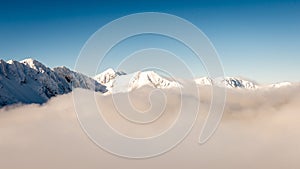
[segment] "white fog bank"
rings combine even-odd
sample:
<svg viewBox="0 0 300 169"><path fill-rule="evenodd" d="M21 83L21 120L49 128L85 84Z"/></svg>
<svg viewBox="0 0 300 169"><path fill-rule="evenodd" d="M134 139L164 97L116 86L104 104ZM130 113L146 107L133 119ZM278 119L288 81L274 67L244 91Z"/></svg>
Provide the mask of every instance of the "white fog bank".
<svg viewBox="0 0 300 169"><path fill-rule="evenodd" d="M95 145L86 135L81 128L77 119L73 104L72 93L52 98L46 103L42 105L21 105L5 107L0 110L0 168L7 169L67 169L88 169L111 168L134 169L163 169L167 168L178 169L186 168L193 169L236 169L240 168L247 169L265 169L300 168L300 162L299 158L300 152L300 90L299 86L293 86L286 88L275 89L264 91L228 90L228 93L224 115L219 127L211 139L203 145L198 145L198 138L210 101L208 88L201 88L200 114L196 123L188 137L180 144L169 152L154 158L139 160L128 159L117 157L104 151ZM105 113L107 120L114 124L116 129L134 136L150 135L169 126L174 118L173 113L178 107L178 98L175 93L167 93L168 100L162 121L151 127L142 127L131 133L135 126L122 123L121 117L116 116L111 97L97 95L97 100ZM141 89L132 100L133 104L140 109L147 109L147 97L143 97L146 92ZM196 100L191 96L184 96L183 99Z"/></svg>

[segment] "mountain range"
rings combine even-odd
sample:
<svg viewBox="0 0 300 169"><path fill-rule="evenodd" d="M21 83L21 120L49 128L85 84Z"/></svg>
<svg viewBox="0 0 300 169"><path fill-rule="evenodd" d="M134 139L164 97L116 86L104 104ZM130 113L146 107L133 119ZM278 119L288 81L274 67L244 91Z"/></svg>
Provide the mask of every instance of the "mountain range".
<svg viewBox="0 0 300 169"><path fill-rule="evenodd" d="M26 60L18 61L10 60L8 61L0 60L0 107L7 105L18 103L43 103L54 96L64 94L71 92L73 88L80 88L87 89L106 94L125 92L129 92L135 89L145 86L150 86L154 88L166 89L170 88L183 87L179 81L171 80L158 74L153 71L140 71L128 74L124 72L114 70L110 68L94 77L90 77L79 72L73 71L66 67L57 67L52 69L33 59L24 59ZM264 86L259 85L252 81L234 77L226 77L222 79L212 79L208 77L203 77L201 78L193 79L196 84L200 86L215 85L228 88L254 90L264 88L278 88L291 85L291 82L286 82Z"/></svg>

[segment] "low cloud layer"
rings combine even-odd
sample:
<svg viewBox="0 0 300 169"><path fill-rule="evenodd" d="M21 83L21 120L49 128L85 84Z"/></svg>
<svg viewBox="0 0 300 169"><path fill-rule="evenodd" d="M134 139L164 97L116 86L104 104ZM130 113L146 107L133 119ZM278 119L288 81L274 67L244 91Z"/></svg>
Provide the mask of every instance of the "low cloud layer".
<svg viewBox="0 0 300 169"><path fill-rule="evenodd" d="M92 169L101 168L144 168L148 169L159 168L169 168L178 169L185 168L226 169L239 168L248 169L259 168L263 169L268 168L276 169L289 168L300 168L299 156L300 152L300 86L291 86L285 88L253 91L235 90L228 90L224 116L217 131L209 141L202 146L197 143L202 126L210 104L210 88L200 88L200 99L194 95L186 95L182 98L191 101L200 101L200 114L194 127L186 139L171 151L155 158L136 160L120 158L104 151L95 145L86 135L80 127L73 105L72 93L55 97L42 105L21 105L5 107L0 110L0 166L7 169L20 168L20 169L29 168L33 169L38 168L50 169L67 168L79 169L86 168ZM167 100L163 115L159 121L149 126L125 123L113 108L113 102L111 96L96 95L97 101L107 119L115 128L128 135L136 137L145 137L165 130L174 120L178 111L180 98L177 92L166 92L165 96ZM154 97L150 105L147 88L131 94L132 103L137 109L146 110L152 105L155 110L155 105L162 102Z"/></svg>

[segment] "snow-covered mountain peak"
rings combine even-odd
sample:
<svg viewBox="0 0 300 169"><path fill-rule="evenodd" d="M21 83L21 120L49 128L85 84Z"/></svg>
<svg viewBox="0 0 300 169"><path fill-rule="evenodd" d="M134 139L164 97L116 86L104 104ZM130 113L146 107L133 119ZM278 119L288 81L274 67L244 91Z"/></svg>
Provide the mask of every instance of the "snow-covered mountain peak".
<svg viewBox="0 0 300 169"><path fill-rule="evenodd" d="M126 73L122 71L116 71L111 68L108 68L108 69L99 74L95 76L94 77L93 79L97 81L99 83L106 86L108 90L112 90L110 89L112 88L115 81L118 76L122 76L127 74Z"/></svg>
<svg viewBox="0 0 300 169"><path fill-rule="evenodd" d="M211 78L207 77L201 77L203 78L199 78L195 79L195 83L199 85L204 85L204 86L208 85L212 85L213 84L213 80Z"/></svg>
<svg viewBox="0 0 300 169"><path fill-rule="evenodd" d="M231 88L237 88L252 89L256 89L257 87L255 83L255 82L250 81L239 78L233 77L226 77L222 82L226 87Z"/></svg>
<svg viewBox="0 0 300 169"><path fill-rule="evenodd" d="M108 69L101 73L95 76L94 77L93 79L97 81L99 83L106 86L106 87L109 91L113 86L113 82L114 84L115 79L118 75L116 71L115 71L111 68Z"/></svg>
<svg viewBox="0 0 300 169"><path fill-rule="evenodd" d="M2 60L0 62L2 61L4 63L11 65L16 64L20 64L20 62L14 60L10 60L6 61Z"/></svg>
<svg viewBox="0 0 300 169"><path fill-rule="evenodd" d="M111 70L113 69L109 69L94 77L95 80L102 84L106 86L108 91L111 91L108 93L116 93L132 91L132 90L145 86L150 86L156 88L165 88L178 87L182 87L179 83L174 81L170 81L165 78L164 78L153 71L140 71L128 74L127 74L123 72L118 72Z"/></svg>
<svg viewBox="0 0 300 169"><path fill-rule="evenodd" d="M256 83L251 81L240 78L234 77L228 77L216 79L212 79L209 77L201 77L203 78L199 78L195 79L195 83L201 86L202 85L216 85L222 87L229 88L233 88L250 89L257 89L258 87Z"/></svg>
<svg viewBox="0 0 300 169"><path fill-rule="evenodd" d="M41 63L32 58L29 58L25 59L19 62L21 63L29 65L30 67L36 65L34 64L40 63L41 65Z"/></svg>
<svg viewBox="0 0 300 169"><path fill-rule="evenodd" d="M115 74L117 72L115 71L111 68L109 68L107 69L100 74Z"/></svg>
<svg viewBox="0 0 300 169"><path fill-rule="evenodd" d="M12 60L9 60L5 63L12 64L17 61ZM2 59L0 62L3 61Z"/></svg>
<svg viewBox="0 0 300 169"><path fill-rule="evenodd" d="M132 78L129 83L132 88L137 88L141 87L145 85L149 85L154 87L157 88L167 88L174 87L178 87L182 86L177 82L173 81L170 81L162 77L153 71L144 71L146 72L137 71Z"/></svg>
<svg viewBox="0 0 300 169"><path fill-rule="evenodd" d="M42 73L46 72L48 68L44 65L38 61L31 58L27 58L29 59L25 59L19 62L21 63L28 66L33 69L38 71Z"/></svg>
<svg viewBox="0 0 300 169"><path fill-rule="evenodd" d="M117 76L116 72L111 68L108 69L103 72L99 74L94 77L95 80L102 84L106 84L108 83Z"/></svg>

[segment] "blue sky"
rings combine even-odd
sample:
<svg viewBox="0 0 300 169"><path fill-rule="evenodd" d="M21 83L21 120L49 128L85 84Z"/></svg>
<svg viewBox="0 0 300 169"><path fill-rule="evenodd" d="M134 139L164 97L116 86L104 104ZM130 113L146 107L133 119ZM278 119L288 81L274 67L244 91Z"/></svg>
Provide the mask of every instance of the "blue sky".
<svg viewBox="0 0 300 169"><path fill-rule="evenodd" d="M212 42L217 50L223 64L226 76L243 76L264 83L283 81L300 81L300 1L279 0L275 1L256 0L224 1L217 0L207 1L160 1L156 0L150 1L110 1L106 2L88 1L55 2L51 1L28 1L1 1L0 10L0 57L5 60L13 59L20 60L29 57L33 57L51 67L63 65L73 68L77 57L83 45L90 36L101 27L111 21L125 15L140 12L163 12L173 14L183 18L191 22L204 32Z"/></svg>

